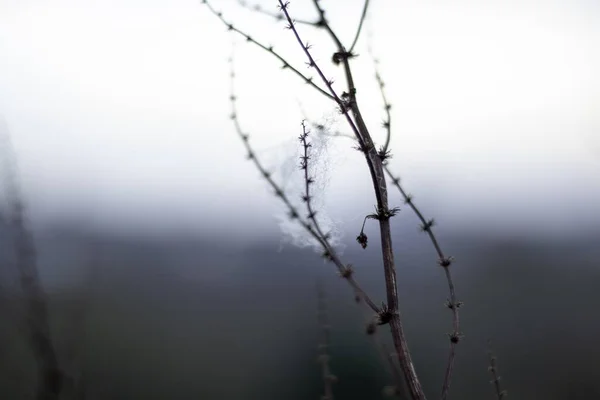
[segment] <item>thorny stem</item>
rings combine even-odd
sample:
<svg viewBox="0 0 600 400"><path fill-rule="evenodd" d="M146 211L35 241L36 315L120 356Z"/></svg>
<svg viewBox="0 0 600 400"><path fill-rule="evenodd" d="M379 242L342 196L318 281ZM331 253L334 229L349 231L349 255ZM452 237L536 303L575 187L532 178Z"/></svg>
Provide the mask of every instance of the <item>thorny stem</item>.
<svg viewBox="0 0 600 400"><path fill-rule="evenodd" d="M450 335L450 347L447 365L442 388L442 400L446 399L449 391L455 358L455 348L461 337L460 329L459 308L462 304L457 299L453 280L450 269L452 258L445 255L442 250L432 228L433 224L433 220L427 221L414 202L411 195L406 192L400 183L400 179L394 176L390 170L388 165L384 164L384 168L389 177L401 194L404 200L422 223L421 227L423 231L427 233L433 245L438 256L438 263L443 267L448 285L450 298L447 304L448 308L452 311L453 326L453 330Z"/></svg>
<svg viewBox="0 0 600 400"><path fill-rule="evenodd" d="M267 46L254 39L249 35L235 27L224 19L221 12L216 11L207 0L202 0L209 10L227 26L228 30L238 33L246 39L246 41L250 42L271 54L284 64L281 68L288 68L301 78L306 83L313 87L319 92L330 99L333 100L332 96L313 82L312 78L310 78L301 73L298 69L294 67L284 58L274 50L273 46Z"/></svg>
<svg viewBox="0 0 600 400"><path fill-rule="evenodd" d="M304 175L305 192L302 199L305 202L308 213L308 218L312 223L317 232L322 237L326 237L320 226L316 218L316 213L312 206L312 198L310 189L310 185L315 181L309 174L308 162L310 158L309 151L311 145L308 141L308 132L306 128L305 121L302 121L302 127L303 131L299 138L303 147L303 156L301 156L301 164L300 166L303 171Z"/></svg>
<svg viewBox="0 0 600 400"><path fill-rule="evenodd" d="M442 388L442 399L446 399L449 391L455 358L456 346L462 336L460 329L459 309L463 303L457 300L454 284L450 269L453 259L444 254L438 241L433 231L433 220L427 221L424 216L415 204L412 195L408 194L400 184L400 180L393 175L388 165L384 163L383 166L387 174L402 195L405 203L409 205L411 209L416 215L422 224L421 229L428 234L431 241L438 256L438 263L444 268L444 272L448 283L450 299L445 305L453 312L453 331L449 335L451 341L447 365ZM346 134L342 132L336 132L333 136L354 139L351 135ZM327 135L323 127L313 123L321 133Z"/></svg>
<svg viewBox="0 0 600 400"><path fill-rule="evenodd" d="M305 121L302 121L302 127L303 131L299 138L303 147L303 156L301 156L301 162L300 166L304 174L304 179L305 191L302 200L306 205L307 213L308 211L307 217L311 222L318 235L327 241L328 236L322 229L316 217L317 212L313 209L312 197L310 189L312 183L314 183L314 179L309 175L309 161L310 157L309 152L311 145L308 141L308 137L309 133L306 127Z"/></svg>
<svg viewBox="0 0 600 400"><path fill-rule="evenodd" d="M238 120L234 84L235 72L233 68L233 56L230 60L231 66L231 93L230 98L232 109L231 119L233 120L236 132L241 139L248 153L248 157L252 161L263 177L273 189L275 193L287 207L290 217L298 220L300 224L323 248L327 258L335 264L341 276L350 284L356 295L368 305L375 313L379 313L380 309L371 299L354 278L350 266L343 263L337 253L333 248L326 237L322 236L313 228L309 222L301 218L298 211L278 184L274 180L255 154L249 142L249 136L243 132Z"/></svg>
<svg viewBox="0 0 600 400"><path fill-rule="evenodd" d="M280 7L288 22L288 28L292 31L297 41L303 50L308 60L308 65L315 69L315 70L329 91L331 98L336 102L358 140L361 145L364 143L359 129L348 113L348 109L352 101L352 95L348 94L351 100L343 101L333 87L333 81L327 78L322 70L316 62L309 50L310 45L304 43L301 38L290 15L287 10L288 3L283 3L283 0L278 0L280 4Z"/></svg>
<svg viewBox="0 0 600 400"><path fill-rule="evenodd" d="M386 131L386 139L381 151L382 154L385 154L388 150L391 138L391 105L388 100L385 91L385 84L382 77L378 67L379 61L374 55L370 41L369 42L368 47L368 51L372 58L374 63L375 71L375 77L379 87L380 92L384 106L386 117L382 124Z"/></svg>
<svg viewBox="0 0 600 400"><path fill-rule="evenodd" d="M450 340L450 347L447 364L442 387L442 393L441 398L445 400L448 396L455 359L456 351L456 346L462 336L460 329L459 309L463 302L457 300L454 284L450 269L453 259L444 254L438 241L433 231L433 220L427 220L413 201L413 197L404 190L400 183L400 179L395 177L391 171L388 165L384 163L383 166L385 171L401 194L404 200L416 215L422 224L421 229L428 234L438 256L438 263L443 267L449 289L450 298L446 304L448 308L452 311L453 319L452 323L453 327L453 331L449 334ZM349 135L338 132L335 136L353 138Z"/></svg>
<svg viewBox="0 0 600 400"><path fill-rule="evenodd" d="M315 62L307 46L303 42L287 9L290 3L278 0L282 11L289 23L288 27L292 30L298 42L309 60L309 65L317 70L318 74L327 86L343 112L359 143L364 152L370 170L377 202L377 209L387 212L388 208L387 186L383 169L382 161L379 157L357 104L356 97L356 91L349 63L350 55L345 49L324 17L324 11L320 6L317 0L312 0L321 16L322 23L338 47L338 54L344 55L340 59L344 66L348 90L347 95L349 99L346 103L341 102L331 85ZM413 399L422 400L426 398L414 367L401 321L401 317L398 308L398 300L396 276L389 218L381 218L379 222L387 298L387 309L391 317L389 323L394 343L404 375ZM348 113L348 107L353 112L354 122Z"/></svg>

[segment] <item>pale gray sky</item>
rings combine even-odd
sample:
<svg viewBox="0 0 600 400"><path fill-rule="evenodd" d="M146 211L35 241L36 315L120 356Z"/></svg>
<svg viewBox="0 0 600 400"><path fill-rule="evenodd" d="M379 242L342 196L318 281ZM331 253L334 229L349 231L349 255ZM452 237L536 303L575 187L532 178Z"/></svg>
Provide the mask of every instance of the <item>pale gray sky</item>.
<svg viewBox="0 0 600 400"><path fill-rule="evenodd" d="M0 112L8 123L18 154L23 182L35 219L52 220L71 214L80 219L108 225L113 221L149 228L159 221L176 229L202 230L214 215L225 213L224 228L238 224L240 232L252 231L252 226L235 222L242 215L247 223L271 216L281 208L245 158L228 116L228 64L232 37L199 1L0 0ZM474 1L421 1L373 0L369 24L393 108L393 165L409 187L440 219L456 224L468 217L489 218L500 228L520 223L554 229L567 223L573 228L597 219L600 209L600 62L600 10L597 2L568 0ZM307 88L257 48L238 40L236 51L241 118L264 157L274 167L291 158L301 117L298 100L313 118L336 116L333 106ZM334 218L353 221L372 209L373 202L364 163L342 140L331 149L327 203L344 201L340 209L331 211ZM303 69L303 57L290 32L267 18L237 8L235 0L212 1L234 24L273 45ZM357 51L364 56L356 61L359 98L376 137L382 140L380 101L364 36ZM348 42L361 10L361 1L322 1L335 27ZM343 78L329 60L332 49L328 37L301 26L301 34L311 42L327 73L341 83ZM290 11L299 18L315 17L309 0L292 0ZM264 7L276 11L276 1L261 1Z"/></svg>

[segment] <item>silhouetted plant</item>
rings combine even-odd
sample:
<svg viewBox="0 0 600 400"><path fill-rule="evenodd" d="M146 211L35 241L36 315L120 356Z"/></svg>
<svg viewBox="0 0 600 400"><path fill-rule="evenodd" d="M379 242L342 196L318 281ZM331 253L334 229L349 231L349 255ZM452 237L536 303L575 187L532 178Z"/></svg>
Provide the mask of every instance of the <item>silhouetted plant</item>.
<svg viewBox="0 0 600 400"><path fill-rule="evenodd" d="M404 380L408 387L412 399L425 399L425 395L414 367L402 324L402 318L399 310L395 263L391 236L390 221L398 212L399 208L389 206L386 175L399 191L407 205L414 211L421 222L422 231L427 233L437 253L438 263L443 269L448 282L449 296L446 306L453 312L453 330L449 333L450 349L440 397L446 400L450 386L454 363L456 346L462 336L459 330L459 317L458 310L462 303L457 300L450 270L453 258L443 253L433 231L434 219L426 219L400 184L400 180L391 172L388 161L391 156L389 147L391 136L391 106L385 94L383 79L376 67L376 80L381 91L386 116L383 123L386 133L385 144L377 149L360 110L351 62L357 55L354 51L366 17L369 4L368 0L364 2L363 10L351 46L345 47L331 27L319 0L312 0L319 17L314 21L297 21L292 18L289 8L290 2L278 0L279 13L271 13L258 6L252 7L240 0L241 5L280 20L287 22L286 28L291 31L306 58L306 65L316 73L319 83L302 73L270 46L264 45L226 20L207 0L203 0L210 11L226 25L228 30L239 34L247 41L267 52L283 63L283 68L290 70L318 92L335 103L339 112L346 121L351 131L350 135L337 132L333 136L350 137L356 141L356 149L363 153L370 173L376 202L375 212L364 217L362 229L356 239L363 249L369 243L363 227L368 219L376 219L379 225L386 292L386 301L377 306L354 279L351 265L343 262L329 241L330 235L321 228L312 202L311 185L315 182L308 170L310 155L309 131L306 122L302 121L302 132L299 138L303 149L300 166L304 174L304 192L301 198L307 209L306 217L302 216L282 189L265 169L250 145L248 134L244 133L239 123L236 105L236 95L233 89L234 67L231 72L232 84L232 117L237 132L246 147L248 156L288 209L290 218L296 220L322 247L324 257L335 264L342 278L348 281L358 299L363 300L375 314L375 318L367 326L366 332L371 335L379 325L389 325L396 354ZM324 30L336 45L331 60L334 64L343 68L346 86L341 94L333 87L333 79L327 77L311 52L311 45L303 40L297 27L299 23ZM324 126L312 123L318 131L325 132ZM397 394L399 386L394 386L390 394Z"/></svg>

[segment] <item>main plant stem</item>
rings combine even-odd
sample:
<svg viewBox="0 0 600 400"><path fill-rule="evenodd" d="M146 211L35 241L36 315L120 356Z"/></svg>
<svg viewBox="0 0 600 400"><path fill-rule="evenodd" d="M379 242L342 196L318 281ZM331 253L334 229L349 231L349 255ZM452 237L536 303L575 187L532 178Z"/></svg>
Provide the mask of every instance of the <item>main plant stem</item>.
<svg viewBox="0 0 600 400"><path fill-rule="evenodd" d="M392 316L389 324L394 345L405 380L409 388L413 400L426 400L423 389L416 373L402 325L398 302L398 296L395 264L391 234L391 227L389 218L380 218L379 222L382 254L388 309ZM365 145L365 156L370 169L373 186L377 201L378 210L389 210L387 187L383 167L383 161L377 152L354 97L352 108L354 119L361 134ZM349 78L348 82L352 82L350 69L346 67L346 73Z"/></svg>

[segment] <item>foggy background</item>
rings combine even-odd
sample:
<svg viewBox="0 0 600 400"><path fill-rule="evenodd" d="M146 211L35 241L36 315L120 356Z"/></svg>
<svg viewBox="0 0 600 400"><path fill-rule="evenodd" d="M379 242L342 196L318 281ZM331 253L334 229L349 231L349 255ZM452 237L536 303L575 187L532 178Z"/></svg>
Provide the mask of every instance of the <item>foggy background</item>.
<svg viewBox="0 0 600 400"><path fill-rule="evenodd" d="M376 351L363 332L368 313L354 305L349 290L322 259L285 218L286 212L246 157L229 119L229 57L234 49L239 116L261 158L290 195L299 200L298 137L304 116L333 130L348 131L334 106L279 66L269 55L227 32L222 23L197 1L6 1L0 1L0 135L10 135L18 165L18 176L37 246L41 273L50 297L57 347L69 336L72 308L85 305L85 333L80 335L80 370L85 373L90 398L278 398L297 399L316 398L322 391L317 362L316 279L324 279L332 322L332 370L341 379L334 392L339 399L377 397L390 380ZM392 106L392 168L427 216L436 218L442 248L457 259L454 268L465 338L459 345L451 398L492 398L486 355L486 339L491 338L509 398L600 398L597 338L600 332L597 314L600 246L600 113L600 9L595 1L412 2L374 0L354 61L359 101L376 141L383 143L383 110L366 44L370 35ZM403 209L392 221L402 311L415 364L429 397L439 395L447 353L450 316L444 305L447 289L430 244L397 192L390 188L390 203ZM367 223L370 245L364 252L355 241L365 214L373 211L374 198L364 159L345 138L315 139L319 209L360 279L378 299L384 299L376 223ZM0 346L0 392L7 398L27 398L34 375L27 347L18 330L18 304L10 234L2 192L0 279L3 294ZM304 72L304 59L291 33L267 17L239 8L235 1L212 2L229 21L280 52ZM333 26L347 43L352 38L362 5L361 1L323 2ZM299 25L301 35L314 46L314 55L342 91L343 76L329 60L333 49L324 33ZM290 10L296 18L315 19L310 1L294 0ZM276 2L265 2L265 9L276 11Z"/></svg>

